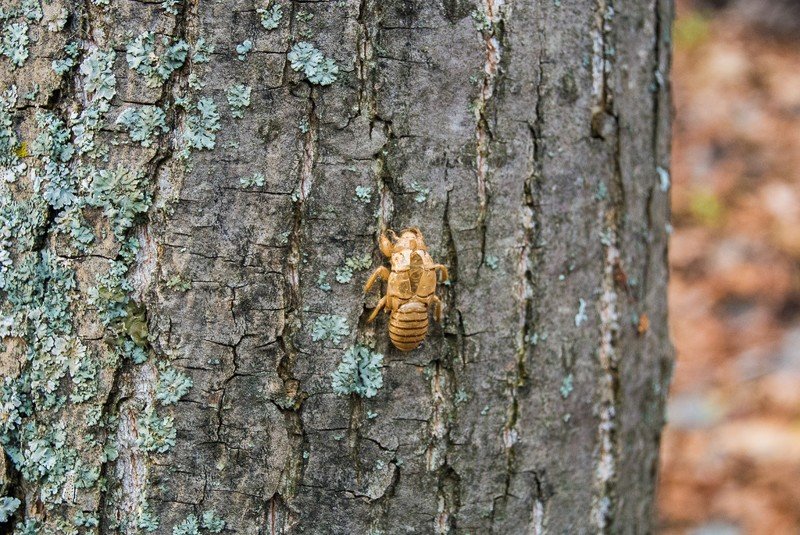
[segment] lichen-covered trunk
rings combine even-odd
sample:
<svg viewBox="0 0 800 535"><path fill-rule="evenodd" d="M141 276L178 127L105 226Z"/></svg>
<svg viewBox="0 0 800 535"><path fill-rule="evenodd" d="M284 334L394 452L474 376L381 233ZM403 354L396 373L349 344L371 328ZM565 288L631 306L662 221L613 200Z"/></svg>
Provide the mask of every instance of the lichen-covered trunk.
<svg viewBox="0 0 800 535"><path fill-rule="evenodd" d="M3 0L0 87L0 446L0 531L23 533L531 533L646 532L652 530L652 500L670 359L665 302L669 172L669 56L671 0L351 0L329 1L249 0ZM435 260L449 266L450 280L438 288L445 310L419 349L403 354L390 344L385 314L366 322L380 295L361 291L370 272L386 261L376 244L382 230L419 226Z"/></svg>

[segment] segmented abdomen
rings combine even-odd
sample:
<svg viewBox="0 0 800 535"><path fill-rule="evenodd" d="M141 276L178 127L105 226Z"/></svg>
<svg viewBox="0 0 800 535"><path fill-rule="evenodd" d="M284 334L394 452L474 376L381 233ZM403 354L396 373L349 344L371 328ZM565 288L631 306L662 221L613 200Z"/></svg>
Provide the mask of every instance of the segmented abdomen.
<svg viewBox="0 0 800 535"><path fill-rule="evenodd" d="M389 325L390 338L395 347L401 351L410 351L418 347L426 335L428 328L428 312L427 307L424 303L416 302L407 302L391 313Z"/></svg>

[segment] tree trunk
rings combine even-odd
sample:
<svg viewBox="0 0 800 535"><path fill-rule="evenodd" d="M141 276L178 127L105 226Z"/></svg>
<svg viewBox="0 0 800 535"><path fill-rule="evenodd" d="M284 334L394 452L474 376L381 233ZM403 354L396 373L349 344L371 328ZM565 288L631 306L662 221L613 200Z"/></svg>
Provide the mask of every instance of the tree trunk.
<svg viewBox="0 0 800 535"><path fill-rule="evenodd" d="M0 221L1 440L6 455L0 515L8 532L309 533L566 533L651 531L658 448L671 358L666 316L669 132L668 73L672 1L372 0L311 1L169 0L3 1ZM450 266L451 281L439 288L445 312L418 350L402 354L389 343L386 316L366 321L380 294L361 292L366 277L385 260L376 246L381 230L419 226L435 260ZM372 362L359 375L352 359Z"/></svg>

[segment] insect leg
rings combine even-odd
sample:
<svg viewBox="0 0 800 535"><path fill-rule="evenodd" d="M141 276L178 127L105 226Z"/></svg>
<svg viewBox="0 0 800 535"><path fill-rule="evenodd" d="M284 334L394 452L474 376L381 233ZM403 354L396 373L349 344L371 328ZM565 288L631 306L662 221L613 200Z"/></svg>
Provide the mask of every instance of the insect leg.
<svg viewBox="0 0 800 535"><path fill-rule="evenodd" d="M367 320L367 323L372 322L378 314L380 310L384 308L387 298L386 296L385 296L380 299L372 313Z"/></svg>
<svg viewBox="0 0 800 535"><path fill-rule="evenodd" d="M385 266L379 266L373 273L367 281L364 288L364 293L368 292L371 287L374 283L379 277L384 281L388 280L390 272Z"/></svg>
<svg viewBox="0 0 800 535"><path fill-rule="evenodd" d="M434 295L430 297L430 302L434 304L434 316L437 322L441 322L442 312L442 301L436 296Z"/></svg>
<svg viewBox="0 0 800 535"><path fill-rule="evenodd" d="M379 240L379 246L382 254L388 258L391 258L394 247L392 242L385 234L381 234Z"/></svg>
<svg viewBox="0 0 800 535"><path fill-rule="evenodd" d="M449 278L449 273L448 269L445 265L439 264L434 264L433 269L438 271L442 274L441 275L440 281L443 282L447 281Z"/></svg>

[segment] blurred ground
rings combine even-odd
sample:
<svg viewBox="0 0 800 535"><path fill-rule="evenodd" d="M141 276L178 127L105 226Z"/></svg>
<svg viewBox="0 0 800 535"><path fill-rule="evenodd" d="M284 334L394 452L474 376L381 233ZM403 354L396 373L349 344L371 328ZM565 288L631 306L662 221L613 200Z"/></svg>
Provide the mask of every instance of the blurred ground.
<svg viewBox="0 0 800 535"><path fill-rule="evenodd" d="M662 534L800 534L800 36L784 32L780 39L744 9L711 10L688 1L679 1L674 41L673 89L677 115L674 126L673 187L673 235L670 252L671 269L670 314L677 359L663 443L658 523Z"/></svg>

